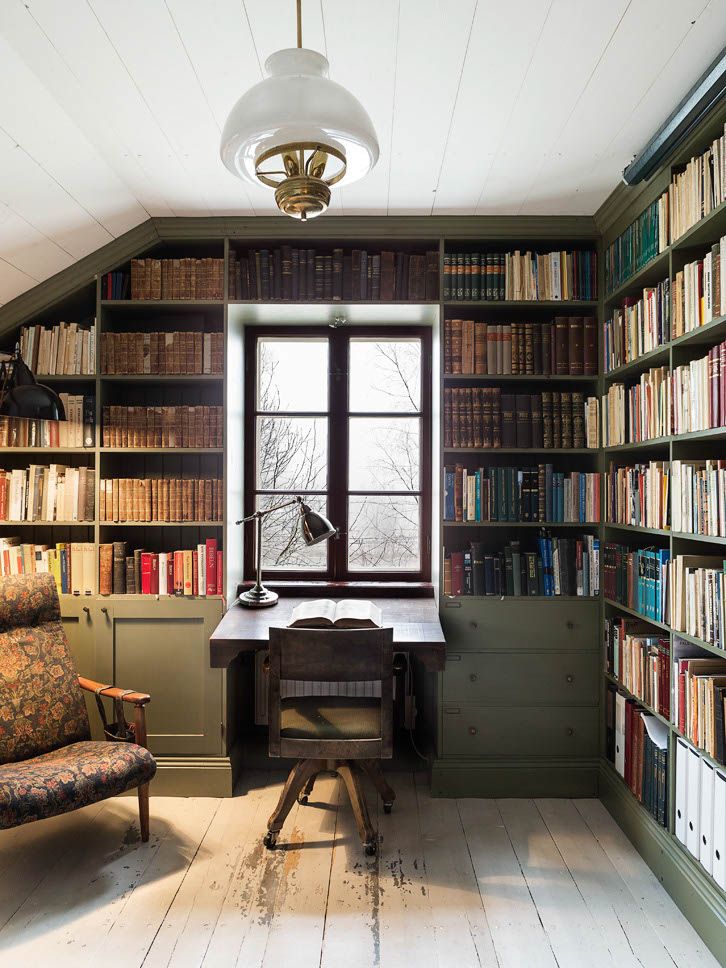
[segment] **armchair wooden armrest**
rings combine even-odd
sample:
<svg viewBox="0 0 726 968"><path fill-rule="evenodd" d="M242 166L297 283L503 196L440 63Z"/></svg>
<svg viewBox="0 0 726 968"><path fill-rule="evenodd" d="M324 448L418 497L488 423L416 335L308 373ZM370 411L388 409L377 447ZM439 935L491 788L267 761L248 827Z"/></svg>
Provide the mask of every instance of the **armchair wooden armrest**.
<svg viewBox="0 0 726 968"><path fill-rule="evenodd" d="M124 690L117 687L107 685L79 676L78 681L81 688L94 694L113 699L119 699L134 705L134 732L136 744L147 748L147 734L145 716L145 705L151 701L150 695L142 693Z"/></svg>

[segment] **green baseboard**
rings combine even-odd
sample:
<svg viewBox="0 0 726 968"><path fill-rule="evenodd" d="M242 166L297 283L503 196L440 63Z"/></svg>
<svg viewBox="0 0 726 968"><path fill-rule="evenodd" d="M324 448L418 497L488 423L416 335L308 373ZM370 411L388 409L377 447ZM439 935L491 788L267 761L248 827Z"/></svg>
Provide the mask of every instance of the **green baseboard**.
<svg viewBox="0 0 726 968"><path fill-rule="evenodd" d="M662 884L722 965L726 965L726 897L710 877L670 833L656 823L634 797L609 764L600 761L600 799Z"/></svg>
<svg viewBox="0 0 726 968"><path fill-rule="evenodd" d="M587 797L598 795L598 761L594 759L545 758L537 759L478 760L445 758L433 760L431 775L431 795L438 797Z"/></svg>
<svg viewBox="0 0 726 968"><path fill-rule="evenodd" d="M156 757L157 773L151 784L150 792L152 796L179 796L228 797L232 796L232 767L228 757Z"/></svg>

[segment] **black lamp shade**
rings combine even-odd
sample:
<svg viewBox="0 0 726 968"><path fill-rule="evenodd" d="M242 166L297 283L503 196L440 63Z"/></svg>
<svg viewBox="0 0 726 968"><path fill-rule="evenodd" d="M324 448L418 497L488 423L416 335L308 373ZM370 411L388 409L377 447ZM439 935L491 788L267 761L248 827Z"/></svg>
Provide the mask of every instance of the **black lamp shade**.
<svg viewBox="0 0 726 968"><path fill-rule="evenodd" d="M301 528L305 544L310 546L330 538L336 535L337 530L325 516L317 512L312 510L305 504L301 502Z"/></svg>
<svg viewBox="0 0 726 968"><path fill-rule="evenodd" d="M4 416L30 419L67 420L63 404L57 393L47 386L36 383L12 386L8 391L0 409L0 415Z"/></svg>

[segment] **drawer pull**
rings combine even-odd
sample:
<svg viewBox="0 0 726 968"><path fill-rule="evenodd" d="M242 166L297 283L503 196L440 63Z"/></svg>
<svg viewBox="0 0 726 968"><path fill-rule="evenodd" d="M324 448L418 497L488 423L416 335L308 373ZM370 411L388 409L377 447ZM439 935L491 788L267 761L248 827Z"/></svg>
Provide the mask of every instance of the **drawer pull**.
<svg viewBox="0 0 726 968"><path fill-rule="evenodd" d="M444 602L444 607L449 608L461 608L463 604L459 601L455 600L448 600Z"/></svg>
<svg viewBox="0 0 726 968"><path fill-rule="evenodd" d="M574 683L574 675L570 674L566 674L566 682L570 684Z"/></svg>
<svg viewBox="0 0 726 968"><path fill-rule="evenodd" d="M472 620L470 623L469 622L471 628L475 630L478 629L478 622Z"/></svg>
<svg viewBox="0 0 726 968"><path fill-rule="evenodd" d="M457 707L449 707L444 709L444 713L452 715L460 714L461 710Z"/></svg>
<svg viewBox="0 0 726 968"><path fill-rule="evenodd" d="M469 734L473 736L477 735L478 732L477 727L473 726L469 726L468 729Z"/></svg>
<svg viewBox="0 0 726 968"><path fill-rule="evenodd" d="M477 681L478 681L478 675L475 673L471 673L469 676L470 681L473 683Z"/></svg>
<svg viewBox="0 0 726 968"><path fill-rule="evenodd" d="M572 727L567 727L566 732L569 737L574 736L575 732L574 728Z"/></svg>
<svg viewBox="0 0 726 968"><path fill-rule="evenodd" d="M574 629L574 623L570 620L569 619L566 623L566 627L569 631Z"/></svg>
<svg viewBox="0 0 726 968"><path fill-rule="evenodd" d="M447 662L461 661L462 657L460 654L449 654L445 657Z"/></svg>

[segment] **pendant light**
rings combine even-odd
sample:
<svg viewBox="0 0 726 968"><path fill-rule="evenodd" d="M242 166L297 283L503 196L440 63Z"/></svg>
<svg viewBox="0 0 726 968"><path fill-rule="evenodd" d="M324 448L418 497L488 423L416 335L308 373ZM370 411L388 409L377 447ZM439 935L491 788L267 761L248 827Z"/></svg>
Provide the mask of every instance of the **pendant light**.
<svg viewBox="0 0 726 968"><path fill-rule="evenodd" d="M329 63L322 54L302 47L301 0L297 0L297 47L280 50L269 56L265 64L265 79L246 92L233 107L223 130L220 149L222 161L232 173L249 182L274 188L276 204L284 214L303 220L318 216L329 207L332 186L349 184L365 176L378 160L379 148L372 122L362 105L351 93L328 77Z"/></svg>

